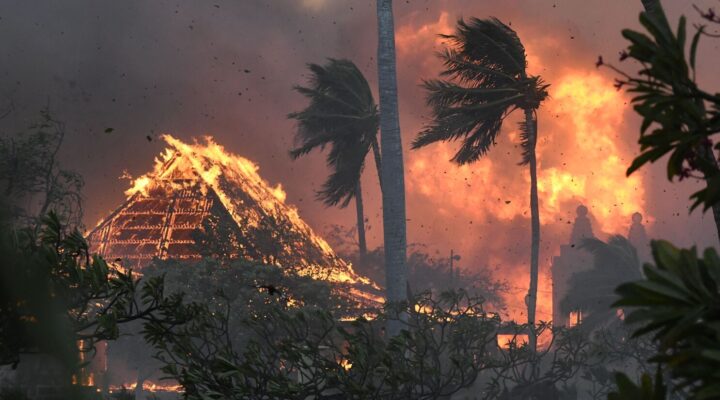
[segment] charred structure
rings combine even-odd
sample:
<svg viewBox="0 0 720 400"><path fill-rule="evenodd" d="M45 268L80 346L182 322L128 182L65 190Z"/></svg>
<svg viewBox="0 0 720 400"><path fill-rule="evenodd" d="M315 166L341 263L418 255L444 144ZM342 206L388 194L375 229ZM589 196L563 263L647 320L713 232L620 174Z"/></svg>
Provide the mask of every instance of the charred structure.
<svg viewBox="0 0 720 400"><path fill-rule="evenodd" d="M355 273L352 266L338 257L324 239L320 237L299 217L297 209L284 203L285 193L279 185L273 188L258 175L258 167L247 159L227 153L221 146L206 137L204 143L186 144L166 134L165 139L170 146L156 159L154 171L136 179L126 201L93 229L88 236L94 252L127 268L140 271L155 259L199 260L204 257L217 257L231 259L242 259L275 266L348 288L347 293L362 303L376 303L381 300L377 295L378 287L368 279Z"/></svg>

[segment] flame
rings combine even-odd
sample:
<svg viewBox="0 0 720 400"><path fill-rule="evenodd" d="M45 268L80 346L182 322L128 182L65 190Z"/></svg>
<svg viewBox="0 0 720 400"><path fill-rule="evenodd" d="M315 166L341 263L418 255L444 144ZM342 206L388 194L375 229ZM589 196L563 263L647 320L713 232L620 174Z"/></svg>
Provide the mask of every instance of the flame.
<svg viewBox="0 0 720 400"><path fill-rule="evenodd" d="M521 347L529 343L529 336L526 334L497 334L497 344L499 348L507 350L512 346L517 347Z"/></svg>
<svg viewBox="0 0 720 400"><path fill-rule="evenodd" d="M142 384L142 389L147 392L164 392L183 393L184 389L182 385L169 383L165 384L161 383L156 383L151 381L147 381ZM109 392L112 393L119 392L124 390L127 391L134 391L137 386L136 381L131 383L126 383L122 385L118 386L109 386Z"/></svg>
<svg viewBox="0 0 720 400"><path fill-rule="evenodd" d="M602 232L617 233L625 230L632 214L645 209L645 187L642 176L638 173L626 178L625 171L633 157L631 149L623 148L619 133L622 131L625 111L628 103L626 95L614 89L608 79L595 72L575 72L565 75L558 83L556 89L552 92L553 98L548 104L547 114L556 114L559 119L573 127L574 134L571 139L575 146L572 164L561 171L556 167L546 169L540 183L551 196L544 198L544 212L556 215L560 212L558 207L565 196L564 191L588 204ZM553 151L551 140L539 144L541 154ZM548 177L563 176L563 180L547 181Z"/></svg>
<svg viewBox="0 0 720 400"><path fill-rule="evenodd" d="M590 209L595 234L626 234L633 212L641 212L651 224L654 219L645 210L645 183L642 173L625 178L625 171L636 151L621 135L629 130L625 114L630 110L628 96L614 89L612 80L600 74L591 64L594 57L545 26L527 23L513 24L526 49L529 75L541 75L550 84L550 97L539 110L539 140L537 145L540 209L542 227L537 319L546 321L552 319L552 282L549 273L552 257L558 253L559 246L568 242L577 205L584 204ZM527 320L525 299L529 281L530 212L529 207L529 175L526 167L517 166L520 156L520 136L516 124L523 113L515 113L504 125L497 144L487 156L470 165L460 166L449 163L460 143L444 143L407 153L408 215L423 216L408 221L408 230L415 241L434 243L440 252L452 248L462 254L466 268L489 268L497 279L508 281L513 291L505 297L508 304L506 316L519 321ZM447 44L437 35L453 33L455 26L449 12L440 4L441 12L433 18L424 13L410 13L398 27L396 37L399 65L412 66L412 77L433 78L443 69L442 62L433 55ZM420 100L426 94L416 87L417 78L413 78L413 95L406 97L407 109L426 109ZM413 136L427 121L408 113L403 122L403 130ZM482 16L486 11L470 6L463 14Z"/></svg>
<svg viewBox="0 0 720 400"><path fill-rule="evenodd" d="M204 183L203 190L212 190L217 196L224 207L238 224L257 227L264 216L271 216L280 221L288 221L287 226L293 231L308 239L321 253L320 257L328 262L338 264L341 268L326 268L303 258L300 266L295 266L298 273L333 282L370 285L377 288L370 280L355 273L351 265L340 260L326 241L315 233L300 217L297 208L285 203L287 195L280 184L273 187L260 177L258 166L250 160L230 153L208 136L204 137L202 142L186 143L166 133L162 137L169 146L155 159L153 171L134 179L130 188L125 192L129 200L136 196L148 196L153 190L174 185L181 190L187 181L200 181ZM285 247L285 252L297 253L300 249ZM254 209L247 204L257 204L258 208ZM280 261L274 261L278 266L282 266ZM371 300L376 301L380 298L376 296Z"/></svg>
<svg viewBox="0 0 720 400"><path fill-rule="evenodd" d="M578 204L588 205L596 223L594 227L596 234L625 234L633 212L645 213L645 187L641 173L625 178L625 170L632 157L632 152L620 141L618 133L622 131L627 101L624 94L616 91L609 80L595 72L575 71L562 76L553 86L552 97L540 112L538 154L538 186L543 246L541 257L541 271L549 271L552 253L569 238L569 228L564 227L574 219L574 211ZM458 166L442 161L452 159L457 143L441 144L411 154L409 162L408 187L410 193L422 197L441 218L466 217L469 224L503 224L493 227L489 239L481 239L482 235L459 235L453 242L456 248L473 249L479 245L485 248L485 257L489 267L497 267L501 274L497 278L508 280L516 290L506 298L510 307L509 314L513 319L524 320L525 308L524 299L529 282L527 261L519 257L507 257L508 246L529 249L529 175L526 168L515 166L519 158L519 132L508 122L502 135L508 140L482 159L470 165ZM550 277L541 275L538 298L538 320L550 320L552 312L552 283ZM525 237L517 237L517 231L525 226ZM516 235L502 233L502 229L515 229ZM509 144L516 148L512 151L505 150Z"/></svg>

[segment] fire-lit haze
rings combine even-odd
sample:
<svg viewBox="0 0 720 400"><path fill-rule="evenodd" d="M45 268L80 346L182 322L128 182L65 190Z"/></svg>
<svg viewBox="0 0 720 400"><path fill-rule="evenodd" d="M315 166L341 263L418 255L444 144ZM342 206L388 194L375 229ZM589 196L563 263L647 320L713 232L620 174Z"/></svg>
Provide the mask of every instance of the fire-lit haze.
<svg viewBox="0 0 720 400"><path fill-rule="evenodd" d="M285 115L302 108L306 101L290 88L307 80L307 62L322 63L327 57L352 59L360 68L377 94L375 1L338 0L96 2L87 0L68 2L26 2L15 0L0 4L0 75L0 103L11 98L17 112L0 123L2 131L15 131L30 124L39 109L48 104L56 117L65 121L69 133L62 156L65 165L82 173L86 181L85 197L86 225L91 226L122 202L130 183L117 177L126 174L136 178L152 168L154 158L164 147L159 134L167 131L185 142L208 133L229 151L257 162L263 178L273 185L281 184L289 204L296 206L301 217L319 233L330 224L353 225L355 210L325 209L313 196L327 175L323 153L292 162L288 156L294 127ZM626 178L625 170L636 153L639 122L628 103L628 95L613 88L613 75L593 65L599 53L613 62L624 45L620 29L636 26L641 1L511 0L505 1L455 0L395 0L395 14L401 126L405 150L408 229L408 242L426 244L435 257L448 257L451 249L460 255L459 268L491 270L496 278L510 282L508 314L519 319L524 315L523 298L528 287L529 237L529 173L521 161L516 114L507 121L495 147L480 162L460 167L449 162L458 144L446 143L411 152L408 145L428 119L421 79L436 78L443 67L434 54L446 45L438 33L450 33L458 16L497 17L516 29L527 50L529 73L542 76L550 85L550 96L539 112L539 186L542 232L539 319L551 318L549 266L560 245L568 242L577 205L587 205L596 235L627 234L633 212L640 211L650 236L670 239L680 245L708 246L718 242L710 216L696 212L689 216L687 196L696 183L667 184L661 164ZM363 178L370 247L382 244L380 197L373 163L368 163ZM700 49L702 84L716 85L719 79L711 68L717 60L716 42L708 41ZM704 8L714 1L666 1L672 21L682 12L697 20L692 3Z"/></svg>

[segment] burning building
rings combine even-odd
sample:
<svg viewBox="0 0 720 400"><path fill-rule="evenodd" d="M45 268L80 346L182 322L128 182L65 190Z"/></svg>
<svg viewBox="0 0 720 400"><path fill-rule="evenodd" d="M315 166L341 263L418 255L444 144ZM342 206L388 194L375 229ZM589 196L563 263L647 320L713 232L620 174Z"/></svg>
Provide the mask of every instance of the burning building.
<svg viewBox="0 0 720 400"><path fill-rule="evenodd" d="M272 187L259 176L257 166L249 160L229 153L207 136L203 142L185 143L169 135L163 135L169 147L156 159L153 171L134 180L131 188L126 192L127 200L98 224L88 235L92 251L127 268L141 270L155 259L175 259L191 261L210 256L249 260L292 270L298 273L348 288L347 293L360 302L378 304L382 299L377 295L378 287L368 279L354 272L351 265L339 258L324 239L317 235L300 217L296 208L285 203L285 193L280 185Z"/></svg>

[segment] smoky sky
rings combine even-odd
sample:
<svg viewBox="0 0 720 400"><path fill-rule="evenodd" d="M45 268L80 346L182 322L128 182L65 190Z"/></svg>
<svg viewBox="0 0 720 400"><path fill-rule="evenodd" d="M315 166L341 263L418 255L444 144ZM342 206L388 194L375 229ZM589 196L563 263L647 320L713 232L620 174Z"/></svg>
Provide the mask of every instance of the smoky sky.
<svg viewBox="0 0 720 400"><path fill-rule="evenodd" d="M153 158L165 147L158 135L168 132L185 141L208 134L230 151L257 162L261 175L272 184L281 183L288 194L287 202L296 205L309 224L321 232L328 224L352 225L355 217L354 209L325 209L314 196L327 174L323 154L316 153L295 162L288 157L294 126L285 116L304 107L306 101L291 88L306 81L307 63L321 63L327 58L349 58L358 65L377 94L375 1L340 0L91 1L7 0L0 3L0 102L15 104L15 113L0 122L3 135L30 125L44 106L67 125L68 136L62 152L62 164L81 173L85 179L85 224L91 226L123 201L128 182L118 178L126 172L135 177L150 170ZM440 212L431 188L423 188L411 169L419 156L437 163L432 171L458 177L447 153L431 148L411 153L408 145L429 117L420 86L422 79L436 77L441 66L432 52L442 49L436 30L453 25L457 18L496 16L516 29L529 49L531 71L558 82L570 72L595 73L594 61L600 54L613 61L625 45L619 31L626 27L638 28L639 0L506 0L411 0L395 2L401 125L408 171L408 241L426 245L442 257L453 248L465 254L461 266L502 269L502 265L491 265L487 253L499 251L508 263L526 262L529 226L522 213L513 219L472 221L471 212L452 206ZM668 184L662 162L643 172L644 209L650 234L682 245L715 246L718 240L710 214L688 213L688 196L699 184L691 182ZM512 142L507 140L488 155L506 168L482 185L444 189L442 196L489 196L487 188L516 190L511 182L524 182ZM368 162L363 178L371 246L381 244L380 197L374 165ZM542 259L550 260L568 235L576 204L566 203L564 220L543 224L549 233L543 240ZM705 39L700 51L700 82L717 88L718 40ZM626 155L635 153L639 121L627 106L614 139ZM664 1L672 22L683 12L693 24L700 22L691 4L706 8L716 3L712 1ZM584 157L563 146L544 165L562 167L562 159ZM563 130L563 122L540 118L540 130ZM562 146L558 138L546 146ZM613 76L603 71L610 83Z"/></svg>

